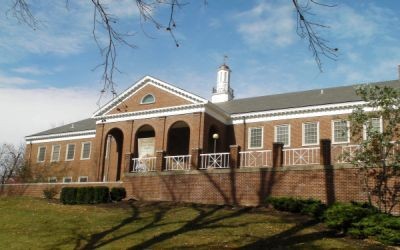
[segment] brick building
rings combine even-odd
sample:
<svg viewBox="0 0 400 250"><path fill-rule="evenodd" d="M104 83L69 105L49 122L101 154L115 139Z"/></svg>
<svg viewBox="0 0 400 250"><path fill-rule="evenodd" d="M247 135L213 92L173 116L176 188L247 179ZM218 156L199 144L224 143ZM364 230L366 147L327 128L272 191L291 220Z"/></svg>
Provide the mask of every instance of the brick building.
<svg viewBox="0 0 400 250"><path fill-rule="evenodd" d="M133 183L131 189L138 189L137 183L141 183L141 190L147 189L151 194L143 195L150 199L160 199L164 190L154 189L163 180L174 181L174 185L189 185L194 193L196 188L189 182L200 184L200 180L193 180L197 174L204 179L210 174L227 174L224 169L235 168L237 173L255 173L259 176L275 164L285 167L297 167L301 170L311 170L321 166L321 139L331 139L332 165L343 164L344 160L339 157L340 152L353 150L349 130L350 124L346 119L355 107L364 103L355 93L355 86L346 86L240 99L235 99L230 84L231 71L225 63L218 69L216 86L213 90L211 101L198 96L160 80L146 76L98 110L90 118L38 133L26 137L26 158L33 167L35 174L50 182L75 182L120 181ZM273 156L274 141L283 144L278 161ZM371 84L400 87L399 79ZM196 200L186 192L181 194L180 200ZM382 122L378 117L373 123L378 129L382 129ZM224 199L223 195L218 198L204 198L208 203ZM257 186L264 181L261 177L257 177ZM184 180L178 180L182 174L186 176ZM298 176L288 181L301 180ZM243 183L238 179L238 186L247 184ZM214 186L215 179L208 179ZM254 192L261 192L259 186ZM313 174L320 174L316 169ZM311 176L307 171L307 179Z"/></svg>

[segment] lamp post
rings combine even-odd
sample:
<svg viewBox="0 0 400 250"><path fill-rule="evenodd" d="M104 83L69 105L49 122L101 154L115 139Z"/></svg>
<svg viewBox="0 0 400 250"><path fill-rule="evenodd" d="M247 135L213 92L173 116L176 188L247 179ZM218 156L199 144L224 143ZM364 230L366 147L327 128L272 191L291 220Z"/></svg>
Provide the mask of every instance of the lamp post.
<svg viewBox="0 0 400 250"><path fill-rule="evenodd" d="M219 138L219 135L216 133L215 132L212 136L212 137L214 141L214 153L216 153L216 143Z"/></svg>

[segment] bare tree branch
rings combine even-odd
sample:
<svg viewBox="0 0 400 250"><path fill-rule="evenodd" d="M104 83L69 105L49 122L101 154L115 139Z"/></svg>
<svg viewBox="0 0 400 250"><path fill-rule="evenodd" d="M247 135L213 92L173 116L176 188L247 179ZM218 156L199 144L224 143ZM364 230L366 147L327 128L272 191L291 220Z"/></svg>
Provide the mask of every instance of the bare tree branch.
<svg viewBox="0 0 400 250"><path fill-rule="evenodd" d="M39 22L39 21L32 13L30 7L26 1L24 0L14 0L14 2L11 7L6 13L6 14L10 14L20 22L26 24L31 28L35 30L37 29Z"/></svg>
<svg viewBox="0 0 400 250"><path fill-rule="evenodd" d="M296 10L297 18L297 34L303 39L308 40L308 46L311 51L315 61L321 73L323 70L322 66L321 55L332 60L336 60L337 56L338 48L335 48L328 45L328 41L322 38L314 28L330 28L328 26L310 21L308 17L313 14L310 12L311 8L310 3L332 8L337 5L331 5L320 3L314 0L308 0L305 4L301 5L299 4L298 0L292 0L294 6Z"/></svg>

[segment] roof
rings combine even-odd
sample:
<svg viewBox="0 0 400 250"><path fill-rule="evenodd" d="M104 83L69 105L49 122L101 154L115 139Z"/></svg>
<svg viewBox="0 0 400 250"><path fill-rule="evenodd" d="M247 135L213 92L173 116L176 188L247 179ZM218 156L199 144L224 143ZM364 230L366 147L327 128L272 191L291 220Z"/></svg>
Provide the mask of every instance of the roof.
<svg viewBox="0 0 400 250"><path fill-rule="evenodd" d="M89 118L87 119L81 120L76 122L67 124L59 127L54 128L41 132L27 136L28 137L37 136L41 136L55 134L69 133L74 132L90 130L95 130L96 128L96 119Z"/></svg>
<svg viewBox="0 0 400 250"><path fill-rule="evenodd" d="M361 101L360 97L355 94L355 87L365 84L358 84L356 85L311 90L299 92L295 92L263 96L248 98L238 99L220 103L213 103L217 106L229 114L256 112L292 108L339 103ZM400 80L391 80L382 82L370 83L371 85L388 86L400 88Z"/></svg>

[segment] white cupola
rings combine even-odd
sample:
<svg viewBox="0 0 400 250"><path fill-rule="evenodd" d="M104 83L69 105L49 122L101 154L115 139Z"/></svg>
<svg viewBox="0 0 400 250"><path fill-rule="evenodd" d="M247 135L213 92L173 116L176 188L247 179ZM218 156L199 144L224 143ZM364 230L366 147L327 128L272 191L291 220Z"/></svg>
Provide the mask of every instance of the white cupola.
<svg viewBox="0 0 400 250"><path fill-rule="evenodd" d="M217 75L217 84L215 88L213 88L212 103L216 103L229 101L233 99L234 97L233 93L233 89L230 88L230 75L231 71L229 67L224 63L219 67Z"/></svg>

